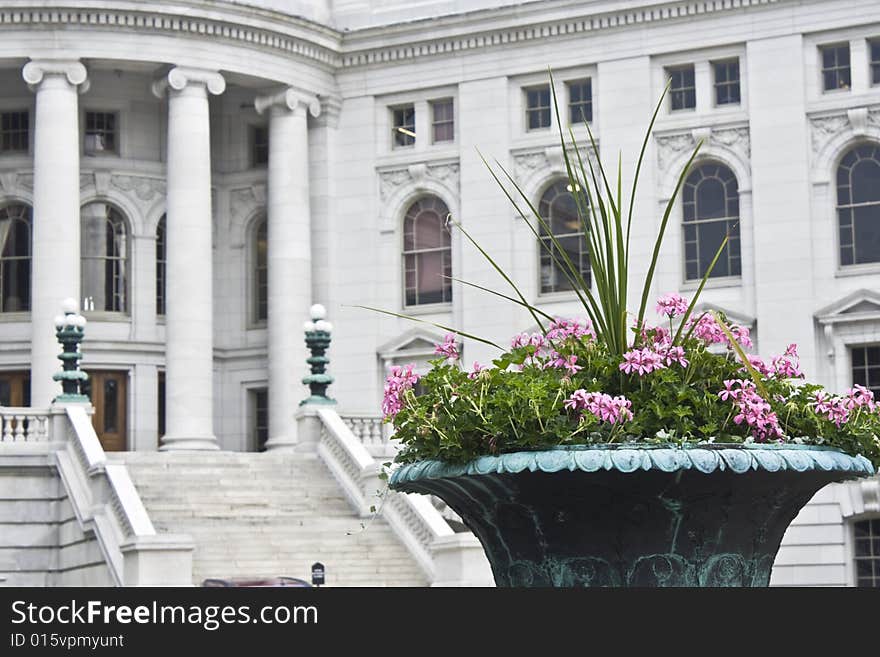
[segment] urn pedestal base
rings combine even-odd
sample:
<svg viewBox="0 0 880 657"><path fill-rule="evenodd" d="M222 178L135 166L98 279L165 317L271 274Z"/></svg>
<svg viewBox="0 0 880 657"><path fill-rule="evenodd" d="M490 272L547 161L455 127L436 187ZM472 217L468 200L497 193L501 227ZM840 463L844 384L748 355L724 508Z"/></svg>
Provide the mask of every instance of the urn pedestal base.
<svg viewBox="0 0 880 657"><path fill-rule="evenodd" d="M391 479L393 489L437 495L453 508L480 540L491 564L497 586L540 587L610 586L619 587L698 586L768 586L774 558L787 528L799 511L821 487L833 482L874 472L866 458L848 456L836 450L743 448L713 449L602 449L586 447L484 457L464 466L451 466L437 462L419 462L397 470Z"/></svg>

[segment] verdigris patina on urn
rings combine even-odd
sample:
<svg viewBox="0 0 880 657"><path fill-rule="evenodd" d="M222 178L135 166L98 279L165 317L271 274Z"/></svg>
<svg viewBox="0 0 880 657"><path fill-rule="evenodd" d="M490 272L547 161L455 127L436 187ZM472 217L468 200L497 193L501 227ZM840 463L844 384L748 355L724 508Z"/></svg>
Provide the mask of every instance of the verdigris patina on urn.
<svg viewBox="0 0 880 657"><path fill-rule="evenodd" d="M799 511L821 487L830 483L873 474L873 465L865 458L827 447L795 445L732 445L664 446L641 444L562 446L542 451L524 451L482 457L460 466L437 461L417 461L394 470L390 485L395 490L436 495L457 512L482 543L499 587L553 587L766 586L784 533Z"/></svg>

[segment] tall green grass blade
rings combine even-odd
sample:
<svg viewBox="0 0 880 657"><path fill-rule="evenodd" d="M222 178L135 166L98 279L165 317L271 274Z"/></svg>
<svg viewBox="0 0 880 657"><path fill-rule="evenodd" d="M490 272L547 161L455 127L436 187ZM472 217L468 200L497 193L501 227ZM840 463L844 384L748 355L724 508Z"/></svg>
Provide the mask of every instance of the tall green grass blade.
<svg viewBox="0 0 880 657"><path fill-rule="evenodd" d="M731 346L738 356L754 382L764 400L769 401L770 397L767 389L759 372L752 366L742 348L718 313L714 311L709 311L727 338Z"/></svg>
<svg viewBox="0 0 880 657"><path fill-rule="evenodd" d="M479 337L445 325L425 320L412 316L381 309L360 305L355 305L354 307L368 310L408 320L430 325L485 344L496 348L503 352L505 349L490 340Z"/></svg>
<svg viewBox="0 0 880 657"><path fill-rule="evenodd" d="M522 301L499 292L459 278L446 276L443 277L480 290L507 300L519 305L523 306L532 311L542 316L551 322L556 320L554 317L534 306Z"/></svg>

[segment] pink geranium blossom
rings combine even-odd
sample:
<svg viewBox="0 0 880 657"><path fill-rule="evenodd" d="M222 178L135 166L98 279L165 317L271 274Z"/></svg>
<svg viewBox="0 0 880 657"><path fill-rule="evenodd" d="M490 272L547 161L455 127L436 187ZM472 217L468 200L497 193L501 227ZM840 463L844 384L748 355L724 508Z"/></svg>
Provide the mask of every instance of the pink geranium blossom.
<svg viewBox="0 0 880 657"><path fill-rule="evenodd" d="M631 402L621 395L614 397L605 393L595 392L588 392L583 389L577 389L570 397L564 401L565 408L570 410L581 411L585 410L600 420L608 423L615 424L633 419L631 408Z"/></svg>
<svg viewBox="0 0 880 657"><path fill-rule="evenodd" d="M733 418L734 424L747 424L753 436L760 442L782 438L783 434L777 415L771 408L770 404L757 393L756 386L752 381L744 379L724 380L725 388L717 393L720 399L733 401L738 411Z"/></svg>
<svg viewBox="0 0 880 657"><path fill-rule="evenodd" d="M592 323L589 319L585 319L582 323L577 320L566 319L562 318L556 318L550 323L545 337L549 340L564 340L570 337L581 338L586 337L595 338L596 336Z"/></svg>
<svg viewBox="0 0 880 657"><path fill-rule="evenodd" d="M478 361L474 361L473 367L473 371L468 374L468 378L472 380L477 379L481 372L486 370Z"/></svg>
<svg viewBox="0 0 880 657"><path fill-rule="evenodd" d="M687 312L688 304L687 300L676 293L670 293L660 297L657 302L656 309L658 314L666 315L670 318L683 315Z"/></svg>
<svg viewBox="0 0 880 657"><path fill-rule="evenodd" d="M642 376L654 371L665 367L662 356L648 348L634 349L624 353L624 362L619 365L619 369L628 374L635 372Z"/></svg>
<svg viewBox="0 0 880 657"><path fill-rule="evenodd" d="M393 419L403 407L403 397L406 391L412 388L415 383L419 380L420 375L413 372L414 364L409 364L405 366L392 366L384 387L384 396L382 406L383 413L385 419Z"/></svg>
<svg viewBox="0 0 880 657"><path fill-rule="evenodd" d="M460 357L460 353L455 338L456 337L454 333L447 333L444 338L444 342L435 346L434 354L442 355L451 360L458 360Z"/></svg>

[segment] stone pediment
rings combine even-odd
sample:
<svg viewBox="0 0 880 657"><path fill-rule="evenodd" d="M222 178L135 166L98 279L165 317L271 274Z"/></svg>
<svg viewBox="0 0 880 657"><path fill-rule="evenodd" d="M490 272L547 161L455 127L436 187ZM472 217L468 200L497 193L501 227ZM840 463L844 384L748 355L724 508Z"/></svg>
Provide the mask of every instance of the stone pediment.
<svg viewBox="0 0 880 657"><path fill-rule="evenodd" d="M416 327L405 332L379 346L377 352L381 358L385 359L408 355L428 355L433 354L436 344L443 342L444 334L424 328Z"/></svg>
<svg viewBox="0 0 880 657"><path fill-rule="evenodd" d="M844 322L849 322L869 320L880 320L880 291L862 289L854 292L831 304L817 311L814 315L819 323L826 325Z"/></svg>
<svg viewBox="0 0 880 657"><path fill-rule="evenodd" d="M703 302L701 302L695 305L692 316L699 317L703 312L715 310L723 313L731 323L736 324L751 329L755 329L756 318L738 311L729 310L720 306Z"/></svg>

